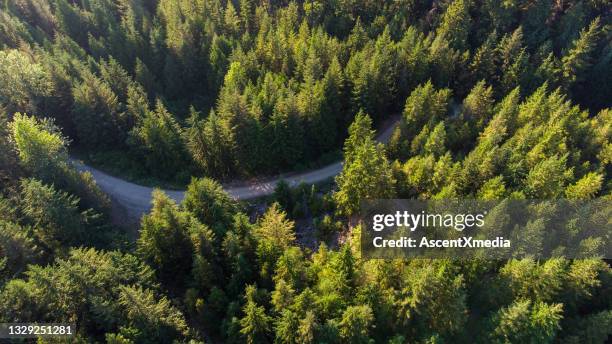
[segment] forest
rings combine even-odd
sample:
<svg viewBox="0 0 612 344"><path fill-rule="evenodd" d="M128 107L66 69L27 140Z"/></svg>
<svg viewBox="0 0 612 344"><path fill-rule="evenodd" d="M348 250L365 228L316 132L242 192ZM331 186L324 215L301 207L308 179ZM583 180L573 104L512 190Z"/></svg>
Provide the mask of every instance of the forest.
<svg viewBox="0 0 612 344"><path fill-rule="evenodd" d="M291 344L322 343L606 343L612 335L612 270L607 257L578 259L362 259L356 217L363 199L602 199L612 201L612 4L605 0L47 0L5 0L0 3L0 322L76 323L77 335L67 338L39 338L37 343L283 343ZM75 169L75 157L127 180L186 188L185 198L178 203L160 190L153 192L151 209L132 230L116 222L116 203L97 186L92 174ZM222 183L318 167L342 158L342 172L332 181L319 185L278 183L272 196L250 202L236 201L223 188ZM376 140L376 129L396 119L398 123L386 145ZM584 251L598 245L611 246L609 242L585 242ZM541 209L542 221L557 210Z"/></svg>

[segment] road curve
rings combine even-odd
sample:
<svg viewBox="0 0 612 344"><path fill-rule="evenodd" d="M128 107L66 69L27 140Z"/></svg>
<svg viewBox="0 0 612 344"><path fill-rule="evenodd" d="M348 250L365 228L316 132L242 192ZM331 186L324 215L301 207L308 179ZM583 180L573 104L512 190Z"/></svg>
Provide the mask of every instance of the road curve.
<svg viewBox="0 0 612 344"><path fill-rule="evenodd" d="M110 175L76 160L71 160L78 171L91 173L98 186L115 202L124 207L128 220L138 221L142 214L148 212L151 206L152 193L155 188L138 185ZM224 185L224 189L235 199L240 200L251 199L272 194L276 185L279 181L284 180L292 187L301 183L314 184L335 176L341 172L343 162L339 161L315 170L294 174L282 175L265 180L257 180L246 182L234 182ZM398 121L396 116L377 137L377 141L384 143L388 142ZM161 190L177 202L181 202L184 197L184 191Z"/></svg>

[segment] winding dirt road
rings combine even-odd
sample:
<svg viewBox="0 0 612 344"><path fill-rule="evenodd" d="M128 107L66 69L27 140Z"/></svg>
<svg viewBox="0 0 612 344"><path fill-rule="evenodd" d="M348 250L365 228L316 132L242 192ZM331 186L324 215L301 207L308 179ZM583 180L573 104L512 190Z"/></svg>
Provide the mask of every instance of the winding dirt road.
<svg viewBox="0 0 612 344"><path fill-rule="evenodd" d="M129 220L138 221L143 213L148 212L151 206L152 193L155 188L138 185L112 176L92 167L86 165L79 161L73 160L75 167L82 172L87 171L91 173L99 187L111 197L112 201L123 207ZM234 198L238 200L244 200L251 199L272 194L276 185L279 181L284 180L291 186L297 185L301 183L314 184L335 176L341 172L343 163L340 161L321 168L302 173L281 175L267 180L257 180L246 182L234 182L230 184L224 185L224 189ZM388 142L397 123L397 117L394 118L377 137L377 141L384 143ZM161 190L179 203L184 197L184 191Z"/></svg>

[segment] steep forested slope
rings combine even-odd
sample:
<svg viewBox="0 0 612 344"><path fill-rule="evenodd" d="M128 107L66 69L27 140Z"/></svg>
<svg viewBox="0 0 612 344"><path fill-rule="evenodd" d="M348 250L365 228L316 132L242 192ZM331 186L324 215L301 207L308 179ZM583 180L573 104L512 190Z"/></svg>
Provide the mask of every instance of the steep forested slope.
<svg viewBox="0 0 612 344"><path fill-rule="evenodd" d="M610 90L610 36L606 2L553 3L548 1L499 3L495 1L377 2L258 2L245 0L239 2L182 0L161 1L59 1L6 0L0 24L2 100L9 115L17 111L53 118L69 138L97 161L169 180L185 180L194 173L218 177L259 174L302 166L340 147L349 124L360 108L377 120L401 111L405 98L414 87L430 79L436 88L449 87L459 103L482 79L494 88L493 97L500 99L519 85L523 96L529 95L547 80L551 90L559 87L577 103L595 112L608 105Z"/></svg>

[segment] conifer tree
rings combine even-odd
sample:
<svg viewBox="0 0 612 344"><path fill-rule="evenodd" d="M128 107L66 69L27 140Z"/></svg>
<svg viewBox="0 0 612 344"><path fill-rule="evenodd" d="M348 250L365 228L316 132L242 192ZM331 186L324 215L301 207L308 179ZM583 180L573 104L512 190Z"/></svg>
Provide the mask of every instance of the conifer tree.
<svg viewBox="0 0 612 344"><path fill-rule="evenodd" d="M241 328L240 332L248 344L265 343L269 341L268 338L271 331L271 319L265 312L264 308L256 303L255 298L256 288L252 285L248 285L245 291L246 304L243 309L244 317L240 321Z"/></svg>
<svg viewBox="0 0 612 344"><path fill-rule="evenodd" d="M341 338L347 343L356 344L365 344L370 342L372 338L369 338L369 329L373 321L373 316L372 311L369 306L365 305L353 306L347 308L344 312L341 320L339 324Z"/></svg>
<svg viewBox="0 0 612 344"><path fill-rule="evenodd" d="M230 143L230 133L227 127L223 125L218 115L213 110L206 119L201 119L199 113L192 111L188 123L189 127L185 130L186 141L186 145L194 161L204 170L206 174L215 177L225 177L229 175L234 166Z"/></svg>
<svg viewBox="0 0 612 344"><path fill-rule="evenodd" d="M592 64L592 53L595 48L599 38L600 32L600 21L599 17L592 21L588 27L581 30L580 35L577 39L572 42L572 46L562 58L562 64L563 76L568 86L574 83L584 81L586 76L586 72Z"/></svg>
<svg viewBox="0 0 612 344"><path fill-rule="evenodd" d="M157 189L153 194L152 207L150 214L143 216L141 222L140 236L137 243L137 251L144 261L154 266L160 279L170 285L179 286L184 281L191 266L192 255L191 242L188 234L190 223L189 215L180 211L174 201Z"/></svg>
<svg viewBox="0 0 612 344"><path fill-rule="evenodd" d="M282 166L295 166L305 154L306 148L304 142L302 122L300 118L300 113L296 99L291 93L287 98L277 101L272 115L268 123L271 139L272 147L271 158L278 164Z"/></svg>
<svg viewBox="0 0 612 344"><path fill-rule="evenodd" d="M519 300L498 312L495 317L496 327L491 336L492 342L514 342L518 341L537 342L552 342L555 334L559 330L563 308L562 304L533 303L528 300Z"/></svg>
<svg viewBox="0 0 612 344"><path fill-rule="evenodd" d="M130 133L130 138L129 142L133 145L136 151L140 151L144 156L146 164L150 172L156 175L164 177L170 177L176 174L175 167L183 164L188 161L183 138L183 130L172 115L166 108L160 99L158 99L154 111L148 111L140 123Z"/></svg>
<svg viewBox="0 0 612 344"><path fill-rule="evenodd" d="M237 206L233 199L226 193L218 182L208 178L192 178L192 179L186 190L182 205L185 209L195 216L199 221L213 229L218 238L222 238L227 230L231 225L233 221L233 216L236 211Z"/></svg>
<svg viewBox="0 0 612 344"><path fill-rule="evenodd" d="M333 196L338 205L338 209L343 215L350 216L357 212L362 199L389 198L393 197L395 182L392 175L390 165L385 156L383 145L375 143L370 125L369 115L358 115L355 122L351 127L350 134L345 145L345 164L341 173L336 179L339 189Z"/></svg>
<svg viewBox="0 0 612 344"><path fill-rule="evenodd" d="M440 25L437 30L436 34L447 39L451 47L461 50L467 48L467 39L469 34L471 23L471 19L468 11L469 9L469 2L462 0L455 0L450 3L443 16Z"/></svg>
<svg viewBox="0 0 612 344"><path fill-rule="evenodd" d="M120 102L117 96L109 85L94 75L88 72L83 75L83 81L73 88L74 103L72 113L76 127L77 134L80 144L89 147L97 147L101 146L112 147L117 147L122 145L126 137L125 125Z"/></svg>
<svg viewBox="0 0 612 344"><path fill-rule="evenodd" d="M38 112L41 105L46 96L50 95L52 87L51 81L47 71L44 70L42 65L26 54L17 50L2 50L0 53L0 105L11 115L16 112L25 112L30 114L34 114Z"/></svg>

